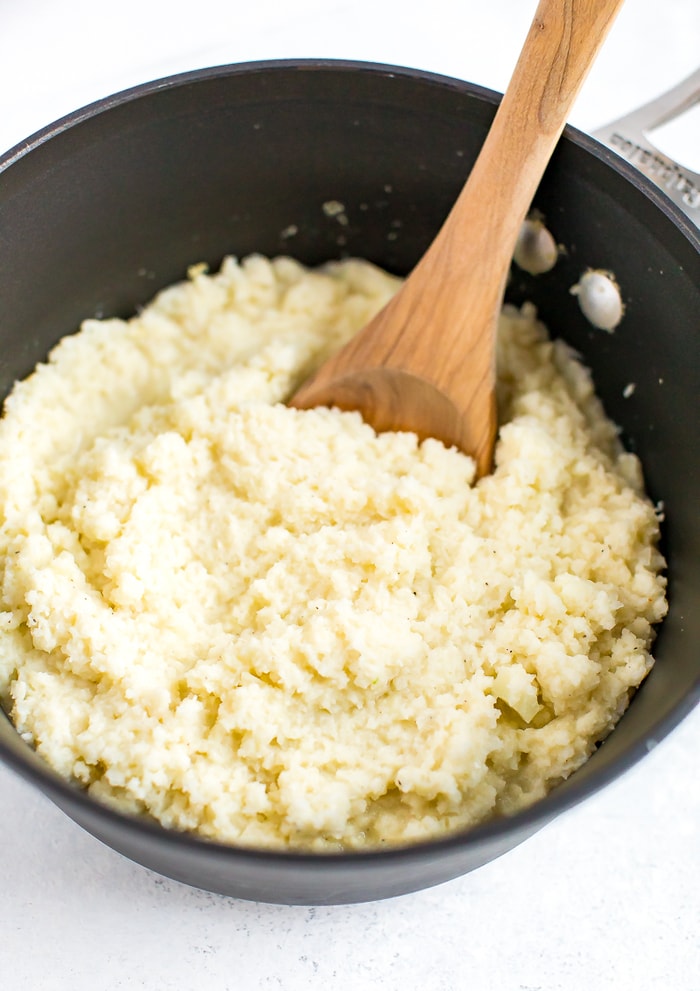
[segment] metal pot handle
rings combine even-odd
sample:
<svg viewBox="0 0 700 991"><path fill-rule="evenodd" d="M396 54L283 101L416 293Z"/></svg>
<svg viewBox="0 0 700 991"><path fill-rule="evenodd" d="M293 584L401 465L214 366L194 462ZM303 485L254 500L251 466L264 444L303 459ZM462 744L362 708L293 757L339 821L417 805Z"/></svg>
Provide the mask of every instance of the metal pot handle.
<svg viewBox="0 0 700 991"><path fill-rule="evenodd" d="M700 68L677 85L641 107L593 132L593 136L632 164L649 178L672 199L675 204L700 228L700 175L680 165L656 148L650 139L649 132L679 116L700 101Z"/></svg>

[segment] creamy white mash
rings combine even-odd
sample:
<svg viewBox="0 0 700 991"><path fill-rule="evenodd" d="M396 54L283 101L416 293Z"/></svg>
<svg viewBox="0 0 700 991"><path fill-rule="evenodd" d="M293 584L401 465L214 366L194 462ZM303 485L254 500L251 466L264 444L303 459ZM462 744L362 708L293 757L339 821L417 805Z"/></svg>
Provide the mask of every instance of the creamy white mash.
<svg viewBox="0 0 700 991"><path fill-rule="evenodd" d="M148 813L166 826L241 845L328 850L394 844L432 837L522 808L576 769L613 727L650 667L653 626L666 611L655 510L643 493L639 463L623 451L594 394L589 376L564 344L551 342L531 308L503 312L498 348L500 428L494 473L473 485L473 461L431 439L419 445L412 434L376 434L357 414L287 408L283 402L321 360L359 329L396 290L398 281L363 261L348 261L311 272L290 259L253 256L209 276L200 265L129 322L89 320L9 395L0 425L0 693L19 731L56 770L123 810Z"/></svg>

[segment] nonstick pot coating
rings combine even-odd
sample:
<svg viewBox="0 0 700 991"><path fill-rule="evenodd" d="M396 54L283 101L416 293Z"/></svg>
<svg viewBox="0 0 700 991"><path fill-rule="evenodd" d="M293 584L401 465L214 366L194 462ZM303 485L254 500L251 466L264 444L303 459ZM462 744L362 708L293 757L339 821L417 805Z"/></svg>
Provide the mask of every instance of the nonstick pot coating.
<svg viewBox="0 0 700 991"><path fill-rule="evenodd" d="M462 82L411 70L355 63L309 61L248 64L202 71L139 87L74 114L13 151L0 162L0 389L3 395L86 316L128 316L197 261L216 268L225 254L289 254L310 265L347 255L361 256L398 273L407 273L430 243L468 173L493 116L498 95ZM316 904L376 899L435 884L478 867L519 843L555 815L613 779L655 745L697 702L699 691L700 541L699 537L700 247L696 230L633 169L584 135L568 129L533 203L564 250L553 272L533 279L514 269L507 294L514 303L532 299L550 328L583 354L610 415L620 424L625 442L642 456L650 497L665 504L664 547L669 563L671 609L657 640L657 664L613 734L573 777L528 811L444 840L391 851L329 855L242 851L173 833L102 807L50 771L19 738L5 718L0 719L0 755L96 836L141 864L194 885L255 900ZM614 272L626 304L625 318L613 335L591 328L569 290L588 266ZM346 224L323 205L341 202Z"/></svg>

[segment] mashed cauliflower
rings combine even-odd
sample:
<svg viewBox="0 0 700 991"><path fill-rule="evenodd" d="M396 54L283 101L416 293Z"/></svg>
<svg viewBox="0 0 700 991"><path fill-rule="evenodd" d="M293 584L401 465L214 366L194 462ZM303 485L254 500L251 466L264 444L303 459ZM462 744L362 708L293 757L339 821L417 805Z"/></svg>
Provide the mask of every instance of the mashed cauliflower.
<svg viewBox="0 0 700 991"><path fill-rule="evenodd" d="M124 811L150 814L166 826L241 845L329 850L403 843L446 833L528 805L577 768L613 727L651 665L652 627L666 612L657 518L643 491L637 458L623 451L593 392L589 376L562 342L551 342L531 309L503 311L498 354L500 429L494 473L475 485L473 461L433 440L418 444L413 434L376 434L356 413L288 409L283 402L322 360L360 328L395 291L399 281L356 259L312 271L287 258L238 261L229 258L214 277L197 267L132 320L88 321L10 394L0 426L0 694L19 731L55 769Z"/></svg>

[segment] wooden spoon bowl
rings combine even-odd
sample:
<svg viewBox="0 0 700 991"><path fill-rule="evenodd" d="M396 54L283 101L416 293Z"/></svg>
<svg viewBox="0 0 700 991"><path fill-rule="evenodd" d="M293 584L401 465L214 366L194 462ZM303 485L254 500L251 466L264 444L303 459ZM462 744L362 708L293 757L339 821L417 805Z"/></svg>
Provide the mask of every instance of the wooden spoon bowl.
<svg viewBox="0 0 700 991"><path fill-rule="evenodd" d="M406 430L415 432L419 438L434 437L474 457L479 477L491 471L497 423L495 396L495 343L497 324L516 239L543 174L565 124L572 105L623 0L540 0L514 73L471 174L435 240L397 294L362 331L330 359L295 394L289 404L298 408L329 406L358 411L377 431Z"/></svg>

